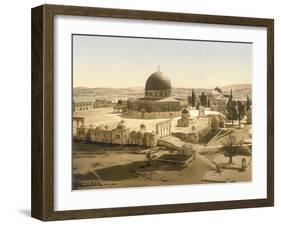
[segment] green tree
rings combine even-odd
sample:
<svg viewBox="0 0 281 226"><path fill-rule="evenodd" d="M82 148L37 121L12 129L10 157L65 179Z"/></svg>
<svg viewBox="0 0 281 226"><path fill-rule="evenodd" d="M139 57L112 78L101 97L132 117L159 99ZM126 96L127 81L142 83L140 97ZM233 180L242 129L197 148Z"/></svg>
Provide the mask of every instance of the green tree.
<svg viewBox="0 0 281 226"><path fill-rule="evenodd" d="M207 97L203 91L200 97L200 104L205 107L207 106Z"/></svg>
<svg viewBox="0 0 281 226"><path fill-rule="evenodd" d="M189 95L187 99L188 101L189 106L192 106L192 97Z"/></svg>
<svg viewBox="0 0 281 226"><path fill-rule="evenodd" d="M192 99L191 102L192 100L192 107L195 107L196 102L196 98L194 90L192 88L192 97L191 95Z"/></svg>
<svg viewBox="0 0 281 226"><path fill-rule="evenodd" d="M236 101L232 101L231 107L232 111L231 109L232 115L232 119L231 117L232 123L233 125L233 121L238 119L238 116L237 105Z"/></svg>
<svg viewBox="0 0 281 226"><path fill-rule="evenodd" d="M234 146L237 145L237 141L235 136L231 135L228 135L222 142L224 154L224 156L229 158L229 162L227 163L232 164L233 162L233 157L237 155L238 153L238 148Z"/></svg>
<svg viewBox="0 0 281 226"><path fill-rule="evenodd" d="M211 120L210 128L211 126L211 131L218 131L219 129L219 119L218 121L217 117L212 117Z"/></svg>
<svg viewBox="0 0 281 226"><path fill-rule="evenodd" d="M235 119L236 121L238 117L237 106L236 102L233 100L232 91L231 89L228 101L226 105L226 117L227 119L232 121L232 125Z"/></svg>
<svg viewBox="0 0 281 226"><path fill-rule="evenodd" d="M230 102L229 101L226 107L227 114L227 118L229 121L230 119L233 125L235 119L236 121L237 119L237 112L236 103L233 101Z"/></svg>
<svg viewBox="0 0 281 226"><path fill-rule="evenodd" d="M239 128L240 127L240 123L242 118L245 114L245 105L243 105L239 100L237 103L237 116L239 124Z"/></svg>
<svg viewBox="0 0 281 226"><path fill-rule="evenodd" d="M251 108L251 102L248 94L247 96L246 109L248 112Z"/></svg>

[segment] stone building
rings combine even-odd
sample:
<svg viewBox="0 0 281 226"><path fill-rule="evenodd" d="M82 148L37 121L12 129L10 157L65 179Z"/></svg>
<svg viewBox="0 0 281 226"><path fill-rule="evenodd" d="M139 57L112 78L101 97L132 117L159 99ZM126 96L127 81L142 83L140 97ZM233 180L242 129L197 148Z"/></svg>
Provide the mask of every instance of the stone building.
<svg viewBox="0 0 281 226"><path fill-rule="evenodd" d="M129 135L129 139L128 143L131 144L136 144L138 142L137 139L137 134L136 136L137 132L134 130L132 131L131 131Z"/></svg>
<svg viewBox="0 0 281 226"><path fill-rule="evenodd" d="M76 102L74 101L72 105L73 109L72 107L73 112L83 112L92 111L97 108L110 107L114 107L114 103L113 104L112 100L100 99L96 99L96 100L91 102L89 101ZM115 105L118 108L123 111L126 110L126 102L124 101L123 103L118 105L118 103L116 104Z"/></svg>
<svg viewBox="0 0 281 226"><path fill-rule="evenodd" d="M91 134L87 137L90 137L89 141L96 142L105 143L122 144L126 144L128 143L129 135L129 130L124 123L119 123L116 128L112 129L109 129L109 127L105 125L100 125L96 127L97 128L91 130Z"/></svg>
<svg viewBox="0 0 281 226"><path fill-rule="evenodd" d="M158 145L159 135L154 132L146 132L144 135L144 142L145 146L152 147L154 147Z"/></svg>
<svg viewBox="0 0 281 226"><path fill-rule="evenodd" d="M208 96L210 104L210 110L215 111L217 111L223 113L225 110L225 108L229 98L225 95L224 95L220 92L216 90L212 90Z"/></svg>
<svg viewBox="0 0 281 226"><path fill-rule="evenodd" d="M86 131L87 131L84 125L80 125L82 126L76 128L76 130L75 139L80 140L86 140Z"/></svg>
<svg viewBox="0 0 281 226"><path fill-rule="evenodd" d="M122 144L120 145L129 144L133 144L143 146L154 147L158 145L159 135L154 132L146 132L145 125L142 124L139 131L132 130L131 132L124 122L120 122L115 128L110 128L106 125L100 125L95 128L91 127L87 128L83 125L82 125L76 129L76 134L75 138L78 140L83 140L93 142L113 144Z"/></svg>
<svg viewBox="0 0 281 226"><path fill-rule="evenodd" d="M94 106L94 103L92 102L78 102L76 103L77 102L73 103L73 111L76 112L90 111L93 110Z"/></svg>
<svg viewBox="0 0 281 226"><path fill-rule="evenodd" d="M192 120L192 118L191 118L189 110L186 108L185 107L182 111L181 117L182 118L178 119L177 124L178 127L189 127L190 123Z"/></svg>
<svg viewBox="0 0 281 226"><path fill-rule="evenodd" d="M143 98L135 99L128 99L127 106L128 116L134 118L150 119L167 118L171 118L180 116L180 108L181 110L180 104L181 105L180 101L176 99L171 96L171 92L172 88L171 83L168 77L158 70L157 72L152 73L149 77L146 82L145 89L145 95Z"/></svg>
<svg viewBox="0 0 281 226"><path fill-rule="evenodd" d="M144 140L144 133L140 131L136 132L136 134L135 143L133 144L142 145L146 146Z"/></svg>
<svg viewBox="0 0 281 226"><path fill-rule="evenodd" d="M96 127L91 134L90 139L90 141L106 143L112 143L112 133L108 128L108 126L100 125Z"/></svg>
<svg viewBox="0 0 281 226"><path fill-rule="evenodd" d="M127 110L127 102L123 100L118 100L118 101L113 107L113 113L119 113L126 112Z"/></svg>
<svg viewBox="0 0 281 226"><path fill-rule="evenodd" d="M116 128L112 130L112 143L117 144L127 144L129 140L129 136L130 130L125 124L126 123L119 123Z"/></svg>
<svg viewBox="0 0 281 226"><path fill-rule="evenodd" d="M225 124L226 118L222 113L219 112L214 114L209 114L208 117L208 124L211 125L212 120L214 117L218 120L218 124L219 128L225 128Z"/></svg>
<svg viewBox="0 0 281 226"><path fill-rule="evenodd" d="M183 117L179 119L178 118L177 125L179 127L189 127L189 118L185 118Z"/></svg>
<svg viewBox="0 0 281 226"><path fill-rule="evenodd" d="M84 126L85 118L83 117L72 117L72 124L73 132L72 130L74 137L76 137L77 129L78 128L82 126L83 124Z"/></svg>

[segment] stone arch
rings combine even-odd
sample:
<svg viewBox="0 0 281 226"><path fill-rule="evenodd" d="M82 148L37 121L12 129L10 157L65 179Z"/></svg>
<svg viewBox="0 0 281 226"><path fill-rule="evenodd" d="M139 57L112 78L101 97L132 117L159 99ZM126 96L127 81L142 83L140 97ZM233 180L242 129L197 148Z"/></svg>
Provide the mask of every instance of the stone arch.
<svg viewBox="0 0 281 226"><path fill-rule="evenodd" d="M171 120L165 120L167 121L160 122L156 124L156 134L158 134L160 138L163 137L171 135Z"/></svg>
<svg viewBox="0 0 281 226"><path fill-rule="evenodd" d="M84 117L73 117L72 120L73 126L76 122L76 126L79 127L83 125L84 125L85 119Z"/></svg>

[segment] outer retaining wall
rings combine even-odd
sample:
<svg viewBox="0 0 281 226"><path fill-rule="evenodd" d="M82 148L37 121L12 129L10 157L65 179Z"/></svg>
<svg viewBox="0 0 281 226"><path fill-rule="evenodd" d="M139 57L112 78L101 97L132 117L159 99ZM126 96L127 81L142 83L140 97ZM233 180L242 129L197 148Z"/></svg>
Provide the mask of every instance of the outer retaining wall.
<svg viewBox="0 0 281 226"><path fill-rule="evenodd" d="M128 116L132 118L145 119L152 119L169 118L180 117L180 111L176 111L160 112L142 112L138 111L128 110Z"/></svg>

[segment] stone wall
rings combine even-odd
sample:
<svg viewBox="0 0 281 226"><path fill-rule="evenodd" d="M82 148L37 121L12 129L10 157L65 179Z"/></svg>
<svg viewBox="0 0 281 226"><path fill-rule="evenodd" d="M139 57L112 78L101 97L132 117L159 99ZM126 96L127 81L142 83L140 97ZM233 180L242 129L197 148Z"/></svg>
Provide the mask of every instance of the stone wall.
<svg viewBox="0 0 281 226"><path fill-rule="evenodd" d="M147 119L152 119L169 118L180 117L181 114L180 111L176 111L160 112L143 112L131 110L128 110L128 115L130 118Z"/></svg>
<svg viewBox="0 0 281 226"><path fill-rule="evenodd" d="M102 129L85 128L84 124L82 126L77 128L76 130L76 134L74 138L77 140L92 142L104 143L113 144L134 144L144 146L153 147L157 146L159 138L159 135L155 133L151 132L137 131L132 131L131 132L129 128L123 128L121 129L117 128L110 130L106 128Z"/></svg>

